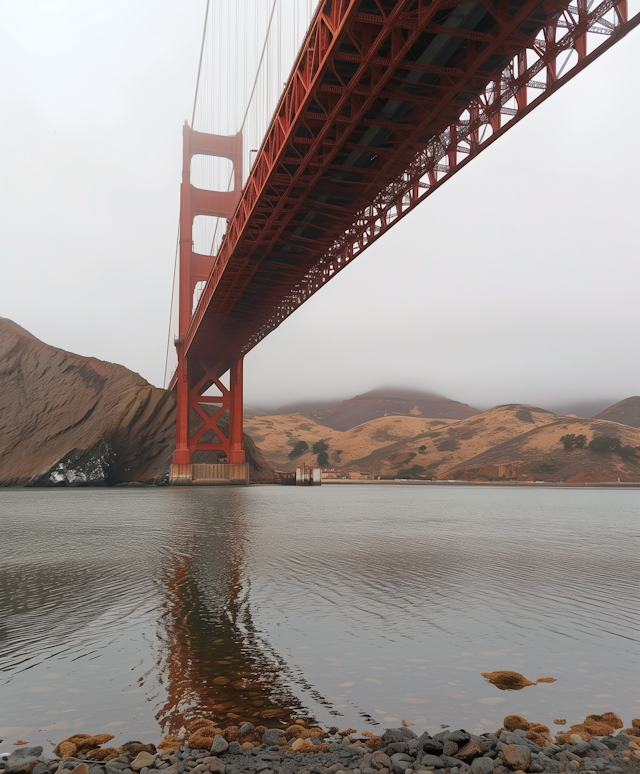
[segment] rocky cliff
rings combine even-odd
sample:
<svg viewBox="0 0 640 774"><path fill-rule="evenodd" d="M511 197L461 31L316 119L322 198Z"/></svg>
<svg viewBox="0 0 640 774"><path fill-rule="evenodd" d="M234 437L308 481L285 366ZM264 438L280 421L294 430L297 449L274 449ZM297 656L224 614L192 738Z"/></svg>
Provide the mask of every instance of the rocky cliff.
<svg viewBox="0 0 640 774"><path fill-rule="evenodd" d="M166 483L172 451L175 445L175 394L152 386L139 375L119 365L81 356L47 345L10 320L0 318L0 485L11 486L102 485L132 482ZM252 481L270 481L272 471L250 437L245 435L245 443Z"/></svg>

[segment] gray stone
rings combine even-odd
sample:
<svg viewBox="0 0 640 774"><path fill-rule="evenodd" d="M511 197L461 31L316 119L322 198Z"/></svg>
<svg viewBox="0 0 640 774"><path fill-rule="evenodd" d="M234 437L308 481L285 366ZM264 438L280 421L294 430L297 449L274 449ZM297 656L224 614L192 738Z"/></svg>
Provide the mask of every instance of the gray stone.
<svg viewBox="0 0 640 774"><path fill-rule="evenodd" d="M538 752L542 751L543 748L536 744L532 741L521 735L506 730L501 732L499 739L500 742L506 745L525 745L533 751Z"/></svg>
<svg viewBox="0 0 640 774"><path fill-rule="evenodd" d="M23 771L25 766L38 760L42 754L43 748L40 746L35 746L31 747L23 747L10 753L5 765L8 773Z"/></svg>
<svg viewBox="0 0 640 774"><path fill-rule="evenodd" d="M244 735L254 730L255 730L255 726L251 723L246 722L238 729L238 734L243 735Z"/></svg>
<svg viewBox="0 0 640 774"><path fill-rule="evenodd" d="M51 774L51 770L44 762L38 762L30 774Z"/></svg>
<svg viewBox="0 0 640 774"><path fill-rule="evenodd" d="M466 744L472 736L468 732L462 729L449 732L444 738L444 741L450 741L455 743L460 746Z"/></svg>
<svg viewBox="0 0 640 774"><path fill-rule="evenodd" d="M438 753L442 752L443 746L443 742L440 740L435 740L425 731L418 739L418 745L424 752L433 753Z"/></svg>
<svg viewBox="0 0 640 774"><path fill-rule="evenodd" d="M584 758L588 754L592 748L589 742L583 741L580 742L568 747L567 750L572 753L579 756Z"/></svg>
<svg viewBox="0 0 640 774"><path fill-rule="evenodd" d="M388 745L383 749L385 753L390 756L396 753L408 753L410 750L409 746L407 742L395 742Z"/></svg>
<svg viewBox="0 0 640 774"><path fill-rule="evenodd" d="M233 755L239 755L243 753L240 743L235 741L229 743L229 747L228 748L227 753Z"/></svg>
<svg viewBox="0 0 640 774"><path fill-rule="evenodd" d="M229 745L227 741L219 733L214 737L211 749L211 755L216 755L224 752L228 750ZM206 761L206 757L204 760Z"/></svg>
<svg viewBox="0 0 640 774"><path fill-rule="evenodd" d="M490 758L480 757L473 760L471 764L471 771L475 774L489 774L493 771L494 765L494 761Z"/></svg>
<svg viewBox="0 0 640 774"><path fill-rule="evenodd" d="M282 730L275 728L266 730L263 735L261 740L263 745L270 746L277 744L277 740L285 734Z"/></svg>
<svg viewBox="0 0 640 774"><path fill-rule="evenodd" d="M391 760L387 754L381 752L373 753L371 760L371 764L378 770L385 768L390 769L392 768L392 764Z"/></svg>
<svg viewBox="0 0 640 774"><path fill-rule="evenodd" d="M443 754L449 756L453 756L457 753L459 749L459 745L455 742L449 739L445 739L443 747Z"/></svg>
<svg viewBox="0 0 640 774"><path fill-rule="evenodd" d="M445 764L440 757L432 754L426 753L422 758L421 762L422 766L433 766L436 768L444 768Z"/></svg>
<svg viewBox="0 0 640 774"><path fill-rule="evenodd" d="M400 728L386 729L381 738L381 742L383 747L394 742L400 742L407 741L410 739L418 739L417 735L411 729L404 727L398 727Z"/></svg>

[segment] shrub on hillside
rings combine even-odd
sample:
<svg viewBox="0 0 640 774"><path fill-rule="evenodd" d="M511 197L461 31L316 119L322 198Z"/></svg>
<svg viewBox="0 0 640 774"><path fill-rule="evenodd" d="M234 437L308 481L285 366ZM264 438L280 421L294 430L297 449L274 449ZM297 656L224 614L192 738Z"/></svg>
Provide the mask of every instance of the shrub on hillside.
<svg viewBox="0 0 640 774"><path fill-rule="evenodd" d="M573 434L566 434L560 438L560 441L563 445L566 450L570 451L576 448L583 449L587 441L586 435L582 434L577 435Z"/></svg>
<svg viewBox="0 0 640 774"><path fill-rule="evenodd" d="M314 443L312 447L312 452L315 454L319 454L328 450L329 444L322 439Z"/></svg>
<svg viewBox="0 0 640 774"><path fill-rule="evenodd" d="M588 447L594 451L602 453L611 452L621 452L622 446L620 439L616 437L603 435L604 436L594 436Z"/></svg>
<svg viewBox="0 0 640 774"><path fill-rule="evenodd" d="M294 459L302 454L308 450L308 446L307 441L301 440L296 442L291 451L288 455L289 459Z"/></svg>

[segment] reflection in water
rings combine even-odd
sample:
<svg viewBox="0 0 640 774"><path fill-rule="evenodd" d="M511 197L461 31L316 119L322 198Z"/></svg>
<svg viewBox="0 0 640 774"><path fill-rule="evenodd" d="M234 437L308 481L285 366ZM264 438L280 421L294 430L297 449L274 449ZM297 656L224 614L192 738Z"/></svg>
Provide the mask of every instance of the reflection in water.
<svg viewBox="0 0 640 774"><path fill-rule="evenodd" d="M160 650L158 664L158 679L166 691L166 698L156 716L161 726L174 733L189 720L203 715L220 722L222 726L247 722L289 725L294 718L306 714L303 706L283 682L284 675L290 681L292 677L286 665L256 628L252 620L250 600L250 580L245 570L249 527L233 490L227 490L221 495L234 518L228 519L205 499L204 511L192 512L190 521L178 530L171 541L171 560L165 564L158 580L159 591L164 597L158 631Z"/></svg>

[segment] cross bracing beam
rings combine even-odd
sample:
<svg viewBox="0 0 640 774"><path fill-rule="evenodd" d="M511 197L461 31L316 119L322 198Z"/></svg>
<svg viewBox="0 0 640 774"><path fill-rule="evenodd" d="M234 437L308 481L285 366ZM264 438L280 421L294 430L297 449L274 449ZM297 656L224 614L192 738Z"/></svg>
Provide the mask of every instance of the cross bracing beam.
<svg viewBox="0 0 640 774"><path fill-rule="evenodd" d="M626 0L605 0L589 11L585 2L574 7L555 0L510 0L459 2L446 0L335 0L321 3L293 69L184 338L185 351L204 359L219 374L234 357L242 356L365 249L479 153L637 25L640 17L627 20ZM561 70L570 54L570 69Z"/></svg>

